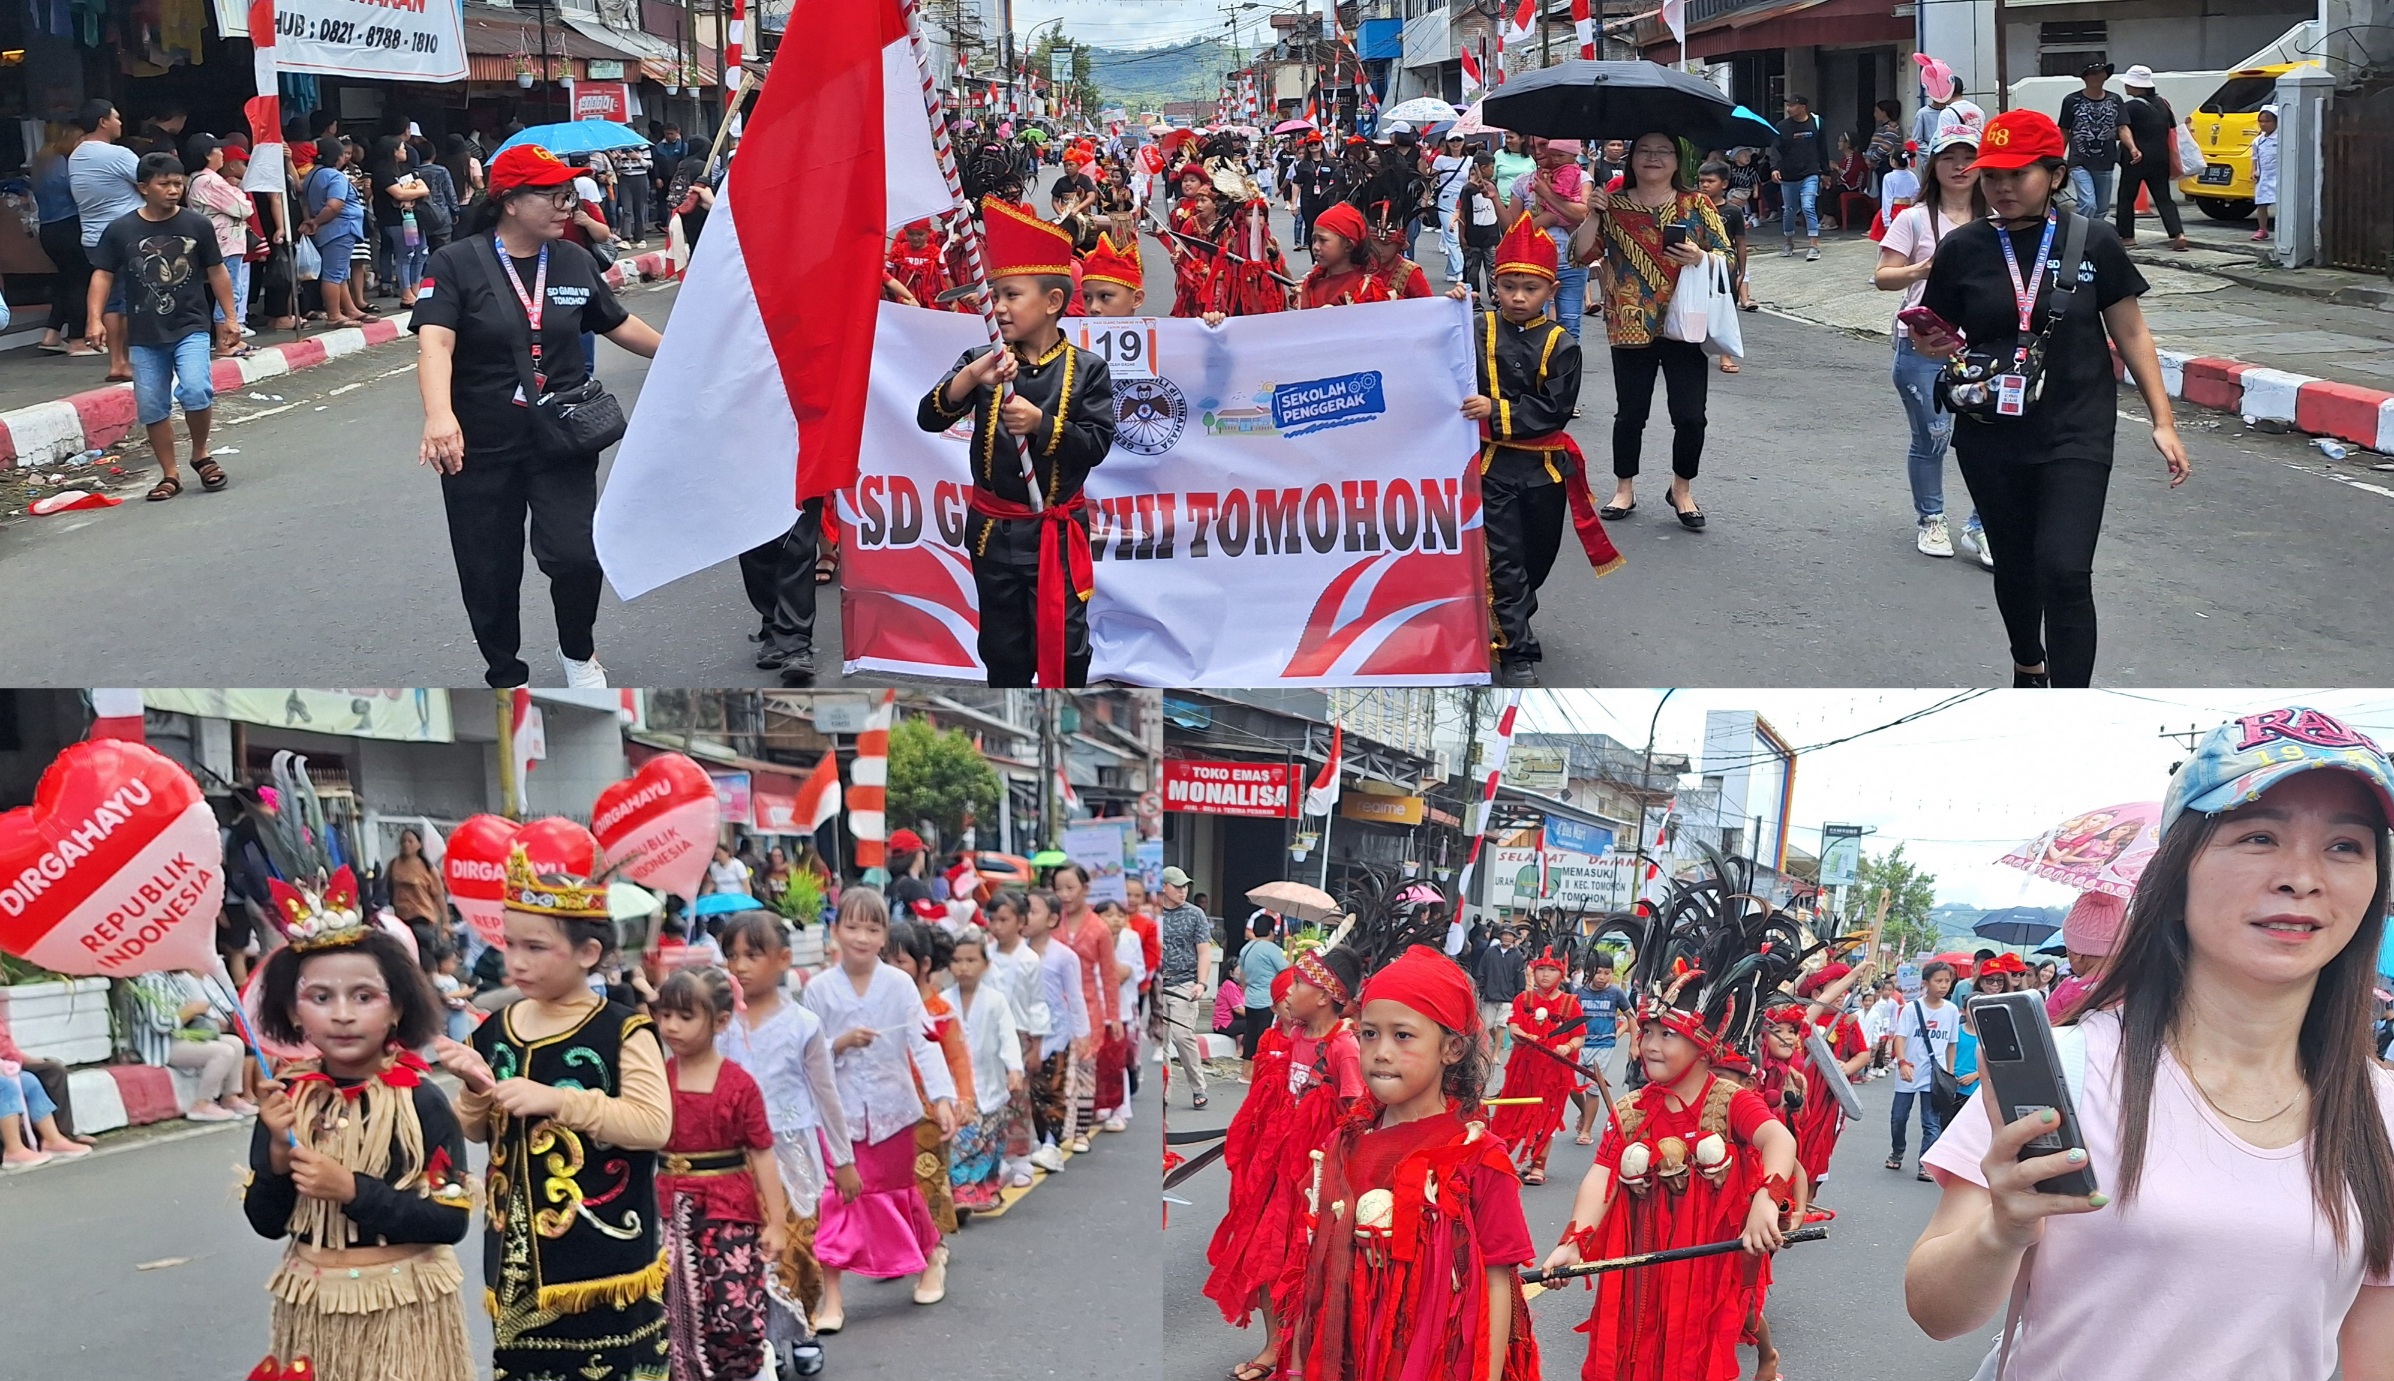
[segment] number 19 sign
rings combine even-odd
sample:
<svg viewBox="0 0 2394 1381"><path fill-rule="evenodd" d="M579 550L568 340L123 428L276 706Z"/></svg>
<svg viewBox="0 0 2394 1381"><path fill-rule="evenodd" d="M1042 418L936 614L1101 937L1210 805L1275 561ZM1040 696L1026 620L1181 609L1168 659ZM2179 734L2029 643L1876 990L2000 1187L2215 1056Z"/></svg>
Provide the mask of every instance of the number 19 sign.
<svg viewBox="0 0 2394 1381"><path fill-rule="evenodd" d="M463 43L461 7L449 0L274 0L276 35L272 50L278 70L340 76L391 78L423 82L463 81L467 78L468 63Z"/></svg>
<svg viewBox="0 0 2394 1381"><path fill-rule="evenodd" d="M1107 362L1111 377L1117 380L1154 378L1156 374L1157 323L1155 318L1101 318L1080 320L1078 331L1079 348L1094 352Z"/></svg>

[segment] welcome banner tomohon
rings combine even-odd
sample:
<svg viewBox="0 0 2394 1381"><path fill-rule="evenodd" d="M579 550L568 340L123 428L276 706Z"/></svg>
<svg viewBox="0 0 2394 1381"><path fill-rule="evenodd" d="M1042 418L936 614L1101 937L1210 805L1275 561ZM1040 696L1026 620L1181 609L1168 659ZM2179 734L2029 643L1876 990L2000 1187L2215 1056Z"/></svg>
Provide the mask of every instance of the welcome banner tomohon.
<svg viewBox="0 0 2394 1381"><path fill-rule="evenodd" d="M1092 678L1148 685L1450 684L1486 680L1490 667L1475 428L1458 410L1475 388L1468 309L1444 298L1233 319L1214 331L1191 319L1066 320L1066 337L1111 360L1120 425L1113 450L1087 484L1095 565ZM883 303L877 335L859 484L839 497L847 526L842 575L846 668L978 679L976 596L963 543L970 484L966 423L936 435L916 427L917 402L980 335L976 318Z"/></svg>

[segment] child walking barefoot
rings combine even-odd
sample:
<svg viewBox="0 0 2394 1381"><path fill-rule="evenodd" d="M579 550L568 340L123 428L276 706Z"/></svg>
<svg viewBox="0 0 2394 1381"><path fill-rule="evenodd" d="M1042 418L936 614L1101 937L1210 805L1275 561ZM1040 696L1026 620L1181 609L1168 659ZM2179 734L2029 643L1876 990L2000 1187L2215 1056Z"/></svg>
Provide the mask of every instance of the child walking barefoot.
<svg viewBox="0 0 2394 1381"><path fill-rule="evenodd" d="M776 1301L770 1333L779 1352L786 1342L799 1375L812 1375L821 1368L821 1350L807 1316L821 1301L823 1278L813 1250L829 1155L831 1183L843 1201L852 1202L862 1191L835 1077L829 1043L817 1015L784 995L782 984L791 964L787 934L778 915L762 910L736 913L726 919L719 934L729 972L742 991L743 1005L717 1039L717 1049L747 1070L762 1090L787 1203L789 1229L776 1267L783 1293L804 1307L793 1312Z"/></svg>
<svg viewBox="0 0 2394 1381"><path fill-rule="evenodd" d="M767 1314L766 1274L786 1245L787 1209L762 1093L750 1074L718 1053L715 1042L733 1020L734 987L721 969L682 969L667 977L650 1006L670 1058L665 1071L673 1100L673 1126L657 1185L671 1264L666 1298L673 1381L750 1381L763 1367Z"/></svg>
<svg viewBox="0 0 2394 1381"><path fill-rule="evenodd" d="M1540 1369L1515 1268L1533 1257L1513 1164L1474 1115L1480 1091L1479 1018L1473 985L1458 965L1434 949L1417 945L1363 981L1357 1033L1370 1100L1360 1103L1328 1144L1313 1195L1318 1216L1293 1341L1306 1381L1390 1381L1419 1375L1465 1381L1534 1381Z"/></svg>
<svg viewBox="0 0 2394 1381"><path fill-rule="evenodd" d="M833 1333L845 1325L841 1275L849 1270L882 1280L920 1274L917 1294L944 1289L946 1252L915 1177L915 1126L927 1112L946 1136L955 1130L955 1090L944 1060L927 1034L931 1023L913 983L899 970L881 962L890 929L887 908L878 891L853 886L843 891L833 928L838 964L809 983L801 999L829 1034L841 1104L848 1116L862 1192L852 1203L830 1193L823 1196L815 1252L824 1274L823 1306L814 1319L818 1332Z"/></svg>
<svg viewBox="0 0 2394 1381"><path fill-rule="evenodd" d="M656 1230L655 1153L670 1138L672 1103L661 1050L650 1018L593 994L588 977L615 949L604 889L577 877L536 875L525 848L517 846L508 859L504 924L506 977L522 996L476 1028L469 1047L443 1038L434 1043L442 1065L466 1084L458 1107L466 1138L490 1145L485 1272L494 1336L493 1381L572 1375L595 1381L666 1381L669 1347L662 1293L668 1267Z"/></svg>
<svg viewBox="0 0 2394 1381"><path fill-rule="evenodd" d="M987 952L993 943L977 930L956 941L949 966L957 981L957 1001L962 1010L964 1040L970 1059L974 1101L981 1116L959 1127L954 1144L950 1178L957 1207L969 1211L995 1206L1005 1182L1004 1165L1008 1132L1015 1120L1013 1097L1025 1087L1024 1065L1010 1001L992 972Z"/></svg>
<svg viewBox="0 0 2394 1381"><path fill-rule="evenodd" d="M284 1260L266 1286L273 1299L270 1349L286 1368L304 1357L321 1381L379 1381L391 1356L407 1356L411 1381L468 1381L475 1376L459 1292L464 1276L453 1248L469 1230L472 1194L464 1179L467 1152L457 1118L413 1050L442 1030L442 1006L400 941L363 920L350 870L343 867L320 894L305 894L276 879L270 883L290 941L268 958L262 976L259 1026L271 1040L314 1044L319 1058L286 1066L280 1079L265 1084L251 1148L244 1212L259 1236L288 1239Z"/></svg>

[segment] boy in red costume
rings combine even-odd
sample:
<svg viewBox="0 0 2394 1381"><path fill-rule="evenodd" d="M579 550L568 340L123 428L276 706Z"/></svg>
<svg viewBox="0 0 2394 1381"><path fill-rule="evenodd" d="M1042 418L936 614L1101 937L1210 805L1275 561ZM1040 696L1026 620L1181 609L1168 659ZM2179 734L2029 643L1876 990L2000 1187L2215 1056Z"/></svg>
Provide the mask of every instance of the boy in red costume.
<svg viewBox="0 0 2394 1381"><path fill-rule="evenodd" d="M1359 1101L1324 1153L1312 1196L1317 1213L1293 1340L1295 1359L1306 1381L1535 1381L1541 1372L1516 1269L1533 1254L1512 1166L1477 1116L1479 1019L1474 986L1458 965L1437 950L1417 944L1364 981L1357 1027L1370 1099ZM1424 883L1406 890L1437 895Z"/></svg>
<svg viewBox="0 0 2394 1381"><path fill-rule="evenodd" d="M908 224L889 246L885 272L912 296L916 304L926 308L943 309L937 297L950 287L943 248L932 240L934 226L931 220L923 219Z"/></svg>
<svg viewBox="0 0 2394 1381"><path fill-rule="evenodd" d="M1408 222L1401 209L1391 202L1383 201L1370 209L1370 232L1367 238L1368 251L1374 271L1389 287L1390 296L1398 300L1431 297L1433 293L1424 270L1406 256Z"/></svg>
<svg viewBox="0 0 2394 1381"><path fill-rule="evenodd" d="M1375 272L1364 247L1369 234L1361 212L1343 200L1325 209L1312 223L1310 243L1315 264L1301 284L1301 307L1308 308L1392 300L1386 281Z"/></svg>
<svg viewBox="0 0 2394 1381"><path fill-rule="evenodd" d="M1855 1078L1869 1065L1870 1049L1855 1017L1841 1010L1842 998L1856 984L1866 980L1875 966L1867 961L1857 968L1834 962L1804 977L1795 988L1806 1024L1792 1032L1799 1043L1817 1026L1847 1079ZM1829 1092L1822 1077L1811 1077L1811 1092L1787 1120L1797 1138L1799 1162L1808 1182L1807 1201L1816 1200L1828 1174L1834 1147L1846 1121L1842 1105ZM1800 1045L1795 1062L1813 1073Z"/></svg>
<svg viewBox="0 0 2394 1381"><path fill-rule="evenodd" d="M1800 1211L1795 1138L1760 1095L1718 1071L1754 1034L1760 1007L1802 960L1804 946L1793 922L1775 914L1719 916L1718 899L1752 892L1724 878L1677 888L1659 918L1617 922L1635 936L1634 986L1642 993L1636 1054L1649 1083L1623 1096L1576 1198L1570 1223L1546 1268L1737 1238L1744 1252L1713 1255L1600 1276L1582 1381L1735 1381L1741 1370L1737 1349L1770 1279L1768 1254L1783 1245L1783 1217ZM1776 1358L1764 1337L1758 1376L1774 1373Z"/></svg>
<svg viewBox="0 0 2394 1381"><path fill-rule="evenodd" d="M1527 966L1532 985L1515 998L1507 1026L1513 1039L1501 1089L1505 1099L1530 1098L1535 1102L1502 1104L1489 1122L1489 1132L1505 1144L1526 1185L1544 1184L1547 1154L1576 1082L1576 1056L1585 1035L1585 1020L1577 997L1561 986L1566 964L1548 947Z"/></svg>
<svg viewBox="0 0 2394 1381"><path fill-rule="evenodd" d="M1280 1370L1282 1322L1302 1281L1307 1245L1305 1188L1312 1178L1312 1155L1327 1143L1349 1108L1364 1094L1360 1056L1350 1023L1343 1019L1359 980L1360 961L1350 951L1308 951L1279 976L1290 981L1273 1006L1289 1015L1293 1031L1276 1023L1259 1045L1249 1092L1227 1132L1224 1161L1232 1180L1227 1210L1207 1250L1212 1270L1203 1292L1240 1328L1260 1308L1265 1338L1256 1357L1233 1370L1236 1381L1263 1381Z"/></svg>

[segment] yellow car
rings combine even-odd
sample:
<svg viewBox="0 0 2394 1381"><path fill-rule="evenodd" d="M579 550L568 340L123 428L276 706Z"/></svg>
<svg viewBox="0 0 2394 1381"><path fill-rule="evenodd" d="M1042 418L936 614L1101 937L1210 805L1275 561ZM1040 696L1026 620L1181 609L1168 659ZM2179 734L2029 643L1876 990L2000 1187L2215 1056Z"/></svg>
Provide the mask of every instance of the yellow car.
<svg viewBox="0 0 2394 1381"><path fill-rule="evenodd" d="M2298 66L2318 63L2274 65L2237 70L2187 119L2206 160L2203 166L2177 181L2179 193L2193 200L2206 216L2216 220L2239 221L2252 216L2254 187L2251 147L2259 131L2258 110L2273 100L2277 78Z"/></svg>

